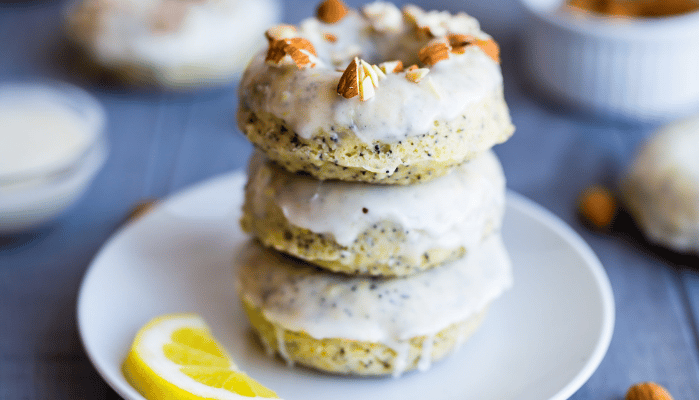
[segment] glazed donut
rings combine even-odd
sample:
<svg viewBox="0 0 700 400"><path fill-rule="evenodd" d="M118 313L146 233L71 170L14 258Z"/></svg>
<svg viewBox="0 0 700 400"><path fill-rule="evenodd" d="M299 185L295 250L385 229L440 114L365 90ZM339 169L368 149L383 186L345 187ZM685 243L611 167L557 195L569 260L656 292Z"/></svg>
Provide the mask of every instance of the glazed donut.
<svg viewBox="0 0 700 400"><path fill-rule="evenodd" d="M251 233L265 245L333 271L349 274L392 276L407 276L460 258L480 245L483 238L500 230L505 204L505 180L500 163L494 153L490 150L470 161L454 168L445 175L419 185L392 186L330 180L321 181L291 173L275 165L257 151L251 158L241 224L244 230Z"/></svg>
<svg viewBox="0 0 700 400"><path fill-rule="evenodd" d="M317 178L396 184L408 184L434 178L510 137L514 130L503 96L503 85L499 62L498 47L491 37L481 31L477 20L463 13L427 12L415 6L407 6L400 10L391 3L374 2L357 11L348 9L338 0L327 0L319 7L317 17L305 20L298 26L280 25L267 31L268 49L255 56L244 73L240 87L239 126L246 136L271 159L293 172L303 171Z"/></svg>
<svg viewBox="0 0 700 400"><path fill-rule="evenodd" d="M367 375L398 375L410 369L427 370L432 362L448 354L466 340L477 328L489 304L512 285L512 274L509 258L499 235L490 235L477 250L452 263L405 278L381 278L352 276L328 273L249 241L236 259L236 286L252 325L270 354L277 353L289 363L297 363L332 373Z"/></svg>
<svg viewBox="0 0 700 400"><path fill-rule="evenodd" d="M85 61L127 83L148 86L158 86L176 89L218 85L231 81L240 75L251 56L264 46L264 39L260 36L270 25L279 21L280 7L277 0L72 0L65 11L65 28L68 39L85 55Z"/></svg>

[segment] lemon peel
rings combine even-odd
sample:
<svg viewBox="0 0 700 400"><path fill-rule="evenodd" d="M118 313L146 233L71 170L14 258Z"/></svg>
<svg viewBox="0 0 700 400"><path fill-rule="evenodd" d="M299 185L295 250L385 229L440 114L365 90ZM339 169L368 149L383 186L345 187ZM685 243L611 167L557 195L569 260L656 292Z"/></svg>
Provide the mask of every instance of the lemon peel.
<svg viewBox="0 0 700 400"><path fill-rule="evenodd" d="M122 371L127 381L148 400L167 399L201 400L206 399L238 400L256 398L279 398L276 394L248 376L240 370L219 343L215 340L203 319L195 314L169 314L154 318L140 329L122 366Z"/></svg>

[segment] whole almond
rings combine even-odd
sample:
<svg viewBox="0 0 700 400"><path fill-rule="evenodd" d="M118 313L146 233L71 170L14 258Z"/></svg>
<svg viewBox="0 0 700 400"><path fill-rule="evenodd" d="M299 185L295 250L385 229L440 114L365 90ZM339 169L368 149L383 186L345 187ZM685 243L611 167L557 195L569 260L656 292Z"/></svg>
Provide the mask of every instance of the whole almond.
<svg viewBox="0 0 700 400"><path fill-rule="evenodd" d="M614 196L607 188L599 185L594 185L584 191L580 197L578 206L580 214L584 220L590 227L602 230L610 227L614 218L617 213L618 206Z"/></svg>
<svg viewBox="0 0 700 400"><path fill-rule="evenodd" d="M366 101L375 96L375 88L379 87L379 80L387 76L376 66L372 65L356 56L350 63L342 75L337 86L337 93L346 98L351 98L359 95L361 101Z"/></svg>
<svg viewBox="0 0 700 400"><path fill-rule="evenodd" d="M318 6L316 15L319 20L323 22L328 24L332 24L337 22L344 18L347 14L348 10L345 4L340 0L325 0Z"/></svg>
<svg viewBox="0 0 700 400"><path fill-rule="evenodd" d="M359 95L359 77L358 77L360 65L358 58L351 61L343 73L339 81L337 88L338 94L348 99Z"/></svg>
<svg viewBox="0 0 700 400"><path fill-rule="evenodd" d="M626 393L625 400L673 400L672 396L661 386L653 382L644 382L631 386Z"/></svg>

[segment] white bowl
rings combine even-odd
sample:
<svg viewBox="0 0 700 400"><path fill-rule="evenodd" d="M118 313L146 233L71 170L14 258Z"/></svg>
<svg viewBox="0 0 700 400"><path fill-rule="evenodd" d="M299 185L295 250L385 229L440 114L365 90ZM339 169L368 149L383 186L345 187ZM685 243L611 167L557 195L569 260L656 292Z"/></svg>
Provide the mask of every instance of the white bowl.
<svg viewBox="0 0 700 400"><path fill-rule="evenodd" d="M698 111L698 58L698 12L659 18L610 18L587 13L568 12L563 9L564 0L521 0L526 12L527 19L522 36L524 41L525 69L531 79L543 90L556 98L611 116L646 121L666 121Z"/></svg>
<svg viewBox="0 0 700 400"><path fill-rule="evenodd" d="M103 106L91 95L75 86L56 82L50 83L0 83L0 107L17 111L26 110L27 114L19 119L12 119L12 114L0 114L0 144L10 147L23 128L17 126L17 121L36 120L38 116L44 116L48 122L41 127L45 135L36 136L45 143L59 136L60 121L77 122L68 129L67 135L77 135L80 139L62 148L60 144L68 140L56 141L57 146L33 145L15 145L18 153L12 162L6 153L0 161L0 233L13 233L23 231L52 219L76 202L85 191L106 160L108 153L108 146L105 134L106 116Z"/></svg>

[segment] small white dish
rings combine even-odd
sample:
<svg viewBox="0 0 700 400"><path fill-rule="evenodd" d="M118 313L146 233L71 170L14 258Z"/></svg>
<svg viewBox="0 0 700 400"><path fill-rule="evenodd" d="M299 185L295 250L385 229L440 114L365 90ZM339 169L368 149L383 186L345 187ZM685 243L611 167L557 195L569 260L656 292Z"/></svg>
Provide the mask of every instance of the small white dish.
<svg viewBox="0 0 700 400"><path fill-rule="evenodd" d="M526 74L542 89L557 99L592 110L603 115L648 122L668 121L691 113L697 113L699 92L698 12L657 18L613 18L566 10L564 0L520 0L525 10L527 22L521 33Z"/></svg>
<svg viewBox="0 0 700 400"><path fill-rule="evenodd" d="M409 373L397 379L350 378L328 375L301 368L288 368L280 359L268 358L252 334L234 289L233 248L248 238L238 228L245 176L241 173L232 173L201 184L166 201L139 220L126 226L105 244L87 271L80 290L77 307L78 329L87 353L98 371L117 393L129 400L144 400L124 379L120 367L137 330L153 316L174 312L196 312L202 316L242 370L288 400L384 398L389 399L452 399L456 398L545 400L568 398L590 377L607 351L614 325L614 301L609 281L600 263L590 248L570 227L544 209L523 197L510 192L503 231L505 243L514 262L514 287L492 305L483 325L461 349L423 373Z"/></svg>
<svg viewBox="0 0 700 400"><path fill-rule="evenodd" d="M12 233L22 231L52 219L76 202L87 189L89 185L106 160L108 153L108 144L105 136L106 116L104 108L97 99L80 88L61 82L15 82L0 84L0 142L3 146L0 153L0 233Z"/></svg>

